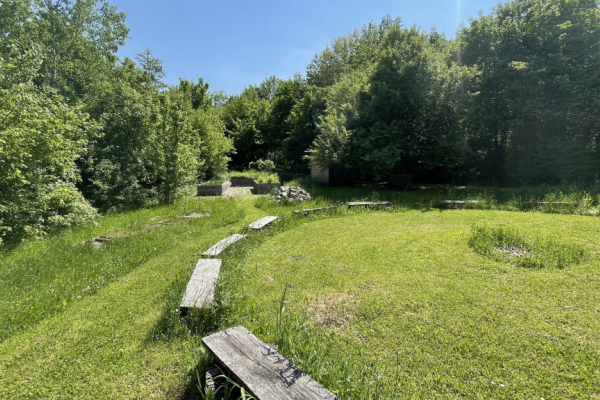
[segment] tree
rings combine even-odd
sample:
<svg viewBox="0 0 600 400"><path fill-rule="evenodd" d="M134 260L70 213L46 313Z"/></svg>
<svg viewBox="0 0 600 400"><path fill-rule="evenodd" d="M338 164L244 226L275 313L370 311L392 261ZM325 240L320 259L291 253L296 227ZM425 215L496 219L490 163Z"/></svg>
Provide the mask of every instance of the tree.
<svg viewBox="0 0 600 400"><path fill-rule="evenodd" d="M115 63L117 49L123 45L129 31L125 24L125 13L117 12L116 7L105 1L91 0L33 0L31 4L32 19L25 34L20 37L21 44L29 42L40 44L42 50L42 62L39 76L36 80L37 85L48 84L70 99L79 99L83 97L92 81L103 78L101 71L105 71Z"/></svg>
<svg viewBox="0 0 600 400"><path fill-rule="evenodd" d="M88 139L97 128L79 106L71 107L51 88L37 88L30 79L22 83L24 71L32 73L41 61L36 55L34 47L33 51L11 54L10 63L0 57L0 241L13 242L29 236L42 236L55 228L71 226L89 221L95 217L95 211L84 199L74 185L81 178L75 162L86 150ZM20 72L15 76L5 72L12 69Z"/></svg>

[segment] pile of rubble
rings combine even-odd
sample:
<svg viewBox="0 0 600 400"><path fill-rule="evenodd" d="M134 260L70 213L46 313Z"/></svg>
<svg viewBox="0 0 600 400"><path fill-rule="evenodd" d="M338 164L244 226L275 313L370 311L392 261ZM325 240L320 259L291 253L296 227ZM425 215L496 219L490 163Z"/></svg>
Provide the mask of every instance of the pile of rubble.
<svg viewBox="0 0 600 400"><path fill-rule="evenodd" d="M272 199L277 200L282 200L284 199L289 201L296 200L301 201L310 200L311 196L306 190L296 187L291 186L287 187L284 186L279 188L279 189Z"/></svg>

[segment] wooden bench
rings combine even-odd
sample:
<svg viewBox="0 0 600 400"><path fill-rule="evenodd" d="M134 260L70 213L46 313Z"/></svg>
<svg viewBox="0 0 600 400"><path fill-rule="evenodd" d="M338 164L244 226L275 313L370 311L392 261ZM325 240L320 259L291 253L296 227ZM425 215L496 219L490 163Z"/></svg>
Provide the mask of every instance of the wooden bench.
<svg viewBox="0 0 600 400"><path fill-rule="evenodd" d="M403 191L406 191L410 185L411 182L413 177L412 175L390 175L390 177L388 180L388 185L403 188Z"/></svg>
<svg viewBox="0 0 600 400"><path fill-rule="evenodd" d="M197 264L193 273L188 283L182 300L180 306L180 312L182 316L186 316L190 309L195 308L201 309L209 306L212 302L214 298L214 294L220 271L222 260L218 259L200 259Z"/></svg>
<svg viewBox="0 0 600 400"><path fill-rule="evenodd" d="M297 210L293 211L293 214L297 215L301 213L305 216L309 215L311 213L320 211L324 211L332 209L336 209L338 207L332 206L328 207L326 207L316 208L311 209Z"/></svg>
<svg viewBox="0 0 600 400"><path fill-rule="evenodd" d="M235 234L231 236L222 240L210 248L202 254L202 257L205 258L217 256L219 255L227 248L238 241L247 237L247 235Z"/></svg>
<svg viewBox="0 0 600 400"><path fill-rule="evenodd" d="M350 208L363 206L361 207L387 207L392 206L392 203L388 201L384 202L352 202L347 206Z"/></svg>
<svg viewBox="0 0 600 400"><path fill-rule="evenodd" d="M239 326L203 338L202 343L220 367L229 373L230 378L243 387L254 397L259 400L337 400L337 397L293 365L279 353L274 347L264 343L253 335L245 327Z"/></svg>
<svg viewBox="0 0 600 400"><path fill-rule="evenodd" d="M250 224L249 227L250 228L254 230L261 230L279 218L280 217L274 216L266 216Z"/></svg>
<svg viewBox="0 0 600 400"><path fill-rule="evenodd" d="M440 200L441 204L475 204L479 203L479 201L473 200Z"/></svg>

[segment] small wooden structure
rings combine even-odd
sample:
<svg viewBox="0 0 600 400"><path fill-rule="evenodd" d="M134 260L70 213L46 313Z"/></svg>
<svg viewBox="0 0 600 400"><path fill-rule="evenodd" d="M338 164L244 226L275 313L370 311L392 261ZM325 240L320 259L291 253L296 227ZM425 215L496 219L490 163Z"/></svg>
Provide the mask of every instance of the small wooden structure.
<svg viewBox="0 0 600 400"><path fill-rule="evenodd" d="M270 224L278 219L280 217L274 216L266 216L250 224L249 227L250 228L254 230L261 230Z"/></svg>
<svg viewBox="0 0 600 400"><path fill-rule="evenodd" d="M332 209L336 209L338 207L332 206L328 207L325 207L309 209L298 210L294 210L293 213L293 214L297 215L301 213L305 216L315 212L324 211Z"/></svg>
<svg viewBox="0 0 600 400"><path fill-rule="evenodd" d="M247 235L235 234L231 236L222 240L214 245L202 254L202 257L205 258L217 256L219 255L227 248L238 241L247 237Z"/></svg>
<svg viewBox="0 0 600 400"><path fill-rule="evenodd" d="M350 202L348 206L350 208L363 206L361 207L387 207L392 206L392 203L388 201L384 201L386 202Z"/></svg>
<svg viewBox="0 0 600 400"><path fill-rule="evenodd" d="M198 262L187 286L182 300L180 304L180 311L182 316L187 315L188 311L193 308L201 309L209 306L212 302L214 298L214 294L220 271L222 260L218 259L200 259Z"/></svg>
<svg viewBox="0 0 600 400"><path fill-rule="evenodd" d="M239 326L202 338L202 343L213 357L215 361L224 371L228 371L230 378L246 389L250 394L258 400L337 400L337 397L300 370L279 354L275 347L266 344L254 336L245 327Z"/></svg>
<svg viewBox="0 0 600 400"><path fill-rule="evenodd" d="M389 179L388 180L388 185L398 187L406 191L410 185L413 176L411 175L390 175Z"/></svg>

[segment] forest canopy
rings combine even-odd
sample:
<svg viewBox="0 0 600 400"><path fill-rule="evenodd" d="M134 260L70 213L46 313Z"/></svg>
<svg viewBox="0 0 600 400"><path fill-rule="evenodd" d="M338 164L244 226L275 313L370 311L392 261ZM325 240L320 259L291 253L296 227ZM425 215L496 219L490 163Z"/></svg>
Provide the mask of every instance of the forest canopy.
<svg viewBox="0 0 600 400"><path fill-rule="evenodd" d="M392 174L409 174L424 182L458 182L501 185L548 184L576 181L590 183L598 179L600 155L600 7L597 0L516 0L497 6L490 15L481 15L459 29L453 40L434 30L428 32L403 25L401 19L389 16L335 39L313 58L303 73L284 80L273 76L234 95L210 90L207 82L180 80L179 85L165 85L163 64L146 49L133 59L116 56L129 34L125 14L106 1L88 0L0 0L0 241L11 242L42 236L51 230L87 222L101 212L176 201L192 184L217 178L229 169L246 169L251 164L303 172L308 169L307 150L322 164L337 165L354 178L380 180Z"/></svg>

